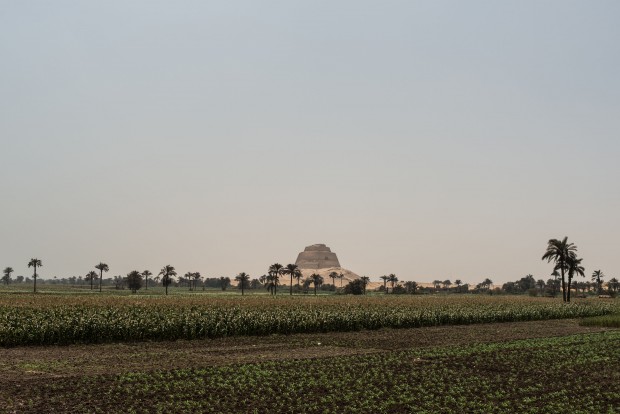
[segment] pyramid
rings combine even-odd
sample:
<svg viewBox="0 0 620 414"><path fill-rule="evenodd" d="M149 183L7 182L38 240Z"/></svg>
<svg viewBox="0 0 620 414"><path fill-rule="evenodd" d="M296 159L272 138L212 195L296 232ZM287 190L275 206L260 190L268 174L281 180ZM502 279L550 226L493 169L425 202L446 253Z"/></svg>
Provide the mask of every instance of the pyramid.
<svg viewBox="0 0 620 414"><path fill-rule="evenodd" d="M349 282L360 278L358 275L348 269L342 268L337 257L336 253L332 252L331 249L324 244L314 244L305 248L304 251L299 253L295 263L300 269L304 278L308 278L311 274L315 273L320 275L324 278L324 283L332 283L332 279L328 275L333 272L344 275L342 282L336 279L336 286L345 285Z"/></svg>

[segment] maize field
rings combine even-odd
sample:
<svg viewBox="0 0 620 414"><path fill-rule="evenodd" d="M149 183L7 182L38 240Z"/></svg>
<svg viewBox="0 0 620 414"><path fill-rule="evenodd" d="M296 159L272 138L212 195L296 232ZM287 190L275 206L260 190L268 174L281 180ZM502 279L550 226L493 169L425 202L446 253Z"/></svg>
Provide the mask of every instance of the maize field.
<svg viewBox="0 0 620 414"><path fill-rule="evenodd" d="M222 297L205 295L189 297L180 296L160 297L138 296L134 297L30 295L9 295L0 297L0 346L35 345L213 338L235 336L354 331L387 328L405 328L497 322L511 322L583 317L605 315L617 311L618 305L613 302L583 301L568 304L552 299L517 297L457 296L432 297L418 296L392 296L356 297L340 296L318 297L272 297L268 296Z"/></svg>

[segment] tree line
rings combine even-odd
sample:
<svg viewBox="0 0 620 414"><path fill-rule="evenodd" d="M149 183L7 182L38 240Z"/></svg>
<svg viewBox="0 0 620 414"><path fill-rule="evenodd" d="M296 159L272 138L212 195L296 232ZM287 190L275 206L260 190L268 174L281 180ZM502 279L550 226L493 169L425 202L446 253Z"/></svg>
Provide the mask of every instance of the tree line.
<svg viewBox="0 0 620 414"><path fill-rule="evenodd" d="M592 273L590 282L574 281L575 277L585 277L585 269L582 265L582 258L577 257L577 247L565 237L561 240L557 239L550 239L541 260L555 263L550 277L547 281L540 279L536 280L533 275L529 274L513 282L504 283L501 288L496 287L492 290L493 282L489 277L473 287L457 278L453 284L451 280L434 280L431 288L422 286L413 280L401 283L395 274L384 275L379 277L384 284L377 289L385 293L406 294L447 292L462 293L504 293L511 294L528 293L533 296L555 296L561 288L564 303L570 301L573 288L578 292L580 288L582 293L595 291L600 295L604 293L614 295L620 290L620 283L617 278L610 278L607 283L607 291L603 289L606 275L600 270L596 270ZM326 284L322 276L315 272L304 279L300 268L294 264L284 266L279 263L275 263L269 266L266 273L253 280L247 272L238 273L234 278L243 296L246 289L266 288L273 295L277 295L279 286L283 286L280 279L288 277L289 294L293 296L295 279L295 290L307 292L312 284L315 296L318 289L336 290L336 280L340 280L340 288L344 293L357 294L365 294L371 278L362 275L359 280L351 281L343 287L344 273L332 272L327 276L332 280L332 285ZM135 293L143 287L148 290L150 277L151 286L161 283L167 296L169 285L188 285L189 290L196 290L200 284L203 290L208 287L218 287L225 291L232 283L230 277L203 278L200 272L189 272L179 276L172 265L165 265L156 276L148 270L141 271L133 270L125 276L117 275L108 281L118 289L127 287ZM108 264L100 262L82 277L72 277L64 280L71 282L85 282L90 284L90 289L102 291L103 273L109 271ZM33 268L33 291L37 291L37 270L43 266L42 260L33 257L27 264L28 268ZM12 267L6 267L3 272L2 282L7 285L12 282L11 276L14 271ZM19 283L29 282L29 279L19 275L15 281Z"/></svg>

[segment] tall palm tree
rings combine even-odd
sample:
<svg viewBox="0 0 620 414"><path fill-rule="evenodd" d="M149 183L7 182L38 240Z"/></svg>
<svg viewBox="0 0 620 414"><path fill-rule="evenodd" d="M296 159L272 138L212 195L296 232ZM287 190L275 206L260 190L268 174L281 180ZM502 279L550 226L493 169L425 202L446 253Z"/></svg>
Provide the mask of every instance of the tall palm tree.
<svg viewBox="0 0 620 414"><path fill-rule="evenodd" d="M442 282L443 285L445 289L449 291L450 287L452 284L453 283L449 280L446 280Z"/></svg>
<svg viewBox="0 0 620 414"><path fill-rule="evenodd" d="M382 279L384 283L384 291L387 295L387 283L390 277L386 275L382 275L384 276L380 276L380 279Z"/></svg>
<svg viewBox="0 0 620 414"><path fill-rule="evenodd" d="M340 286L342 289L342 282L344 278L344 274L343 273L339 273L338 275L338 279L340 279Z"/></svg>
<svg viewBox="0 0 620 414"><path fill-rule="evenodd" d="M162 283L165 287L165 293L167 296L168 292L168 286L172 283L173 279L173 277L177 275L177 274L174 267L170 265L167 265L163 267L159 273L162 277Z"/></svg>
<svg viewBox="0 0 620 414"><path fill-rule="evenodd" d="M554 271L560 271L562 283L563 301L567 303L567 295L565 273L568 269L568 262L571 257L576 257L577 247L572 243L568 243L566 236L563 240L553 239L549 240L546 252L542 257L542 260L547 260L547 262L553 261L555 264Z"/></svg>
<svg viewBox="0 0 620 414"><path fill-rule="evenodd" d="M250 279L250 275L244 272L240 272L235 278L236 281L240 284L241 288L242 296L244 295L244 289L246 282L248 282Z"/></svg>
<svg viewBox="0 0 620 414"><path fill-rule="evenodd" d="M85 276L87 280L90 280L91 284L91 290L93 290L93 282L98 276L96 272L91 270Z"/></svg>
<svg viewBox="0 0 620 414"><path fill-rule="evenodd" d="M582 259L575 256L571 256L568 261L568 279L567 298L567 302L570 302L571 288L571 283L574 276L578 276L585 277L585 268L581 265Z"/></svg>
<svg viewBox="0 0 620 414"><path fill-rule="evenodd" d="M6 267L3 272L4 273L4 277L3 278L5 282L8 285L10 283L10 279L11 273L15 272L14 271L12 267Z"/></svg>
<svg viewBox="0 0 620 414"><path fill-rule="evenodd" d="M33 267L34 269L34 293L36 293L36 287L37 271L37 267L42 267L42 262L40 259L36 258L31 258L31 259L28 264L28 268Z"/></svg>
<svg viewBox="0 0 620 414"><path fill-rule="evenodd" d="M592 275L592 276L591 280L597 284L597 288L599 296L601 293L601 289L604 276L605 276L601 270L595 270Z"/></svg>
<svg viewBox="0 0 620 414"><path fill-rule="evenodd" d="M462 285L462 281L460 279L456 279L458 280L455 280L455 284L457 287L457 292L461 293L460 292L460 286Z"/></svg>
<svg viewBox="0 0 620 414"><path fill-rule="evenodd" d="M364 296L366 293L366 288L369 282L370 282L370 278L367 276L361 276L361 278L363 285L363 290Z"/></svg>
<svg viewBox="0 0 620 414"><path fill-rule="evenodd" d="M273 286L273 294L277 296L277 286L279 283L279 278L281 274L281 270L284 269L282 265L278 263L274 263L269 267L268 271L271 276L272 276Z"/></svg>
<svg viewBox="0 0 620 414"><path fill-rule="evenodd" d="M541 296L545 295L544 294L544 289L546 285L545 284L544 280L540 279L537 282L537 284L540 289Z"/></svg>
<svg viewBox="0 0 620 414"><path fill-rule="evenodd" d="M620 283L616 277L612 278L608 281L607 286L609 291L617 292L620 287Z"/></svg>
<svg viewBox="0 0 620 414"><path fill-rule="evenodd" d="M152 275L152 273L148 270L144 270L141 275L145 277L145 290L148 290L148 277Z"/></svg>
<svg viewBox="0 0 620 414"><path fill-rule="evenodd" d="M314 291L315 297L317 294L317 287L323 284L323 277L318 274L314 273L309 278L312 283L313 283L314 287Z"/></svg>
<svg viewBox="0 0 620 414"><path fill-rule="evenodd" d="M100 262L99 264L94 267L100 271L99 288L100 293L102 290L102 274L104 271L107 272L109 271L109 268L107 264Z"/></svg>
<svg viewBox="0 0 620 414"><path fill-rule="evenodd" d="M395 274L390 274L388 279L391 284L392 289L392 293L394 293L394 291L395 283L398 282L398 279Z"/></svg>
<svg viewBox="0 0 620 414"><path fill-rule="evenodd" d="M339 274L337 272L333 271L329 273L328 277L332 279L332 283L335 287L335 279L339 277Z"/></svg>
<svg viewBox="0 0 620 414"><path fill-rule="evenodd" d="M293 278L297 278L299 280L302 276L301 270L299 268L296 264L287 264L286 267L282 269L282 273L285 274L289 274L290 276L290 295L292 296L293 292L292 285Z"/></svg>

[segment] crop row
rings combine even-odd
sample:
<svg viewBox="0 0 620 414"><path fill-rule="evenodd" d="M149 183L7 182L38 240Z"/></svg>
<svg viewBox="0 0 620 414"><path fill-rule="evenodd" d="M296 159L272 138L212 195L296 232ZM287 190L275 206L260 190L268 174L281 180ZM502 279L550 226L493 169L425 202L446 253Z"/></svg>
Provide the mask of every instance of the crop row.
<svg viewBox="0 0 620 414"><path fill-rule="evenodd" d="M251 302L225 301L218 304L175 301L116 302L55 304L51 302L44 306L39 304L14 306L0 305L0 345L7 346L34 344L61 344L89 342L194 339L232 336L327 332L387 328L398 328L554 319L604 315L613 312L613 305L597 302L582 302L569 305L550 301L508 301L494 300L416 301L360 300L356 301L336 300L311 302L284 300Z"/></svg>
<svg viewBox="0 0 620 414"><path fill-rule="evenodd" d="M615 413L620 405L620 355L617 351L620 331L603 333L429 349L421 349L321 359L314 358L186 369L65 378L48 380L34 391L19 389L9 383L7 407L21 406L20 412L33 413L60 407L66 412L181 413L365 413L374 412L407 413L467 412L490 413L588 412Z"/></svg>

